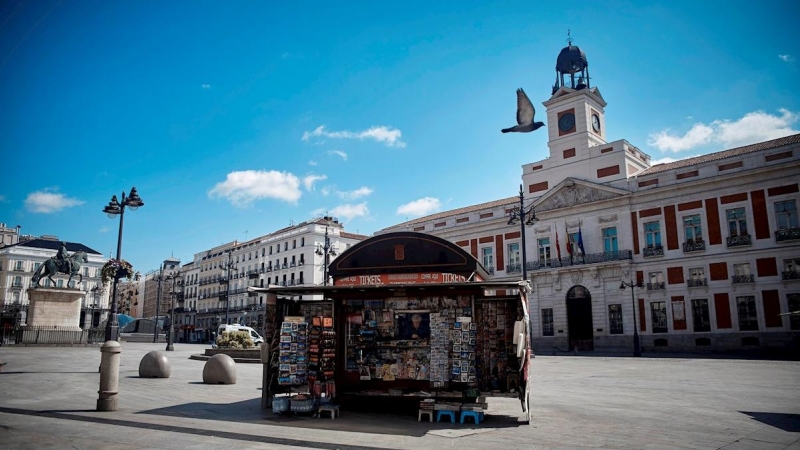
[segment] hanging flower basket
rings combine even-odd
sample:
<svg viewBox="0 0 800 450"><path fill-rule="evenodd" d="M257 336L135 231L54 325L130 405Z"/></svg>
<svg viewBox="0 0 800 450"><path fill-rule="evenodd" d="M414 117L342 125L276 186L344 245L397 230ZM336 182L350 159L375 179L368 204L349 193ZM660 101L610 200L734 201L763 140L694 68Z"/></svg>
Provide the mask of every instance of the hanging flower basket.
<svg viewBox="0 0 800 450"><path fill-rule="evenodd" d="M124 260L111 259L102 267L101 274L103 284L114 279L129 278L133 278L134 272L131 264Z"/></svg>

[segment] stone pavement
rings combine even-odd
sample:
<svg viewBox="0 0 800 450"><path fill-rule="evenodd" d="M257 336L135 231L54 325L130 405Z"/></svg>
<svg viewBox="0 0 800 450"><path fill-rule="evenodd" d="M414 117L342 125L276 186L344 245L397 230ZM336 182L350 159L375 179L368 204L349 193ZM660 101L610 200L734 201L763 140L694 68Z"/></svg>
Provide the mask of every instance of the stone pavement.
<svg viewBox="0 0 800 450"><path fill-rule="evenodd" d="M532 425L526 424L516 399L491 399L487 421L479 425L417 422L416 417L343 411L338 420L276 415L260 408L260 364L239 364L237 385L203 385L202 378L203 361L188 360L189 354L202 352L202 345L176 344L174 352L167 353L173 368L170 379L139 379L138 362L150 350L164 350L164 344L123 343L120 373L120 410L101 413L95 411L99 378L99 348L0 347L0 360L7 362L0 374L0 448L7 449L188 449L309 448L353 450L455 448L460 450L565 448L674 449L800 449L800 363L787 361L648 357L540 356L533 360Z"/></svg>

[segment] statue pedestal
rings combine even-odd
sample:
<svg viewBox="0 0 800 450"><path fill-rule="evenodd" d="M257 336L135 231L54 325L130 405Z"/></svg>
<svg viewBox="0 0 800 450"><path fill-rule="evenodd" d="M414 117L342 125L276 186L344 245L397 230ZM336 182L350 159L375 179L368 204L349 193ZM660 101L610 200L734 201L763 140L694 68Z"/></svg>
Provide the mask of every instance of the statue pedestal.
<svg viewBox="0 0 800 450"><path fill-rule="evenodd" d="M85 296L85 292L75 289L53 288L29 288L28 295L30 302L27 325L23 329L23 343L46 344L53 344L86 343L85 333L79 326L81 299Z"/></svg>

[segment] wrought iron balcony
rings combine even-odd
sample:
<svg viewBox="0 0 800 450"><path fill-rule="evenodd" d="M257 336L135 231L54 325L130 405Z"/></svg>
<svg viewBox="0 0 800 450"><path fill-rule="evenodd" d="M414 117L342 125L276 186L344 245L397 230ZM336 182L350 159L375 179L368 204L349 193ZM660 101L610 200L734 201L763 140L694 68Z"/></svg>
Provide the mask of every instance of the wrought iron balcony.
<svg viewBox="0 0 800 450"><path fill-rule="evenodd" d="M695 278L693 279L688 279L687 282L687 286L690 287L704 287L708 285L707 280L707 278Z"/></svg>
<svg viewBox="0 0 800 450"><path fill-rule="evenodd" d="M303 261L302 259L298 261L298 266L303 266L304 264L304 259Z"/></svg>
<svg viewBox="0 0 800 450"><path fill-rule="evenodd" d="M727 247L749 246L752 245L752 239L750 235L740 235L738 236L730 236L726 238L727 243Z"/></svg>
<svg viewBox="0 0 800 450"><path fill-rule="evenodd" d="M505 270L507 274L516 273L521 273L522 269L522 265L520 264L507 264L506 266L506 270Z"/></svg>
<svg viewBox="0 0 800 450"><path fill-rule="evenodd" d="M775 231L776 242L779 242L792 240L796 240L800 239L800 228L792 228L790 229L784 229Z"/></svg>
<svg viewBox="0 0 800 450"><path fill-rule="evenodd" d="M495 271L494 267L492 266L488 266L484 268L487 270L487 271L489 275L494 275Z"/></svg>
<svg viewBox="0 0 800 450"><path fill-rule="evenodd" d="M782 279L785 280L800 280L800 271L783 271L782 274Z"/></svg>
<svg viewBox="0 0 800 450"><path fill-rule="evenodd" d="M663 282L656 282L654 283L647 283L646 287L648 291L655 290L661 290L665 289L665 283Z"/></svg>
<svg viewBox="0 0 800 450"><path fill-rule="evenodd" d="M296 266L296 262L292 261L290 264L290 268L291 266L292 268Z"/></svg>
<svg viewBox="0 0 800 450"><path fill-rule="evenodd" d="M527 262L526 269L532 271L552 268L565 267L616 261L632 260L632 250L618 250L620 251L598 253L582 255L577 255L573 257L557 258Z"/></svg>
<svg viewBox="0 0 800 450"><path fill-rule="evenodd" d="M664 255L664 251L662 246L656 246L654 247L647 247L643 249L643 256L646 257L662 256Z"/></svg>
<svg viewBox="0 0 800 450"><path fill-rule="evenodd" d="M706 246L704 240L691 240L683 243L683 250L685 253L697 251L701 251L705 250Z"/></svg>
<svg viewBox="0 0 800 450"><path fill-rule="evenodd" d="M745 283L753 283L754 281L754 277L753 273L748 275L733 275L732 278L732 283L734 284Z"/></svg>

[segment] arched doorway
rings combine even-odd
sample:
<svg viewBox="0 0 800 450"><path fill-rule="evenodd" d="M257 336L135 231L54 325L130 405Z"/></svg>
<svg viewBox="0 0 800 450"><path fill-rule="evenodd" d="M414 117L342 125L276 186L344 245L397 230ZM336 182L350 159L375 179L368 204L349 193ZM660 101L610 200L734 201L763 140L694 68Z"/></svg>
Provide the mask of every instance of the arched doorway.
<svg viewBox="0 0 800 450"><path fill-rule="evenodd" d="M589 290L582 286L576 285L569 290L567 294L567 309L569 346L570 350L577 348L580 351L589 351L593 350L593 328L591 296Z"/></svg>

